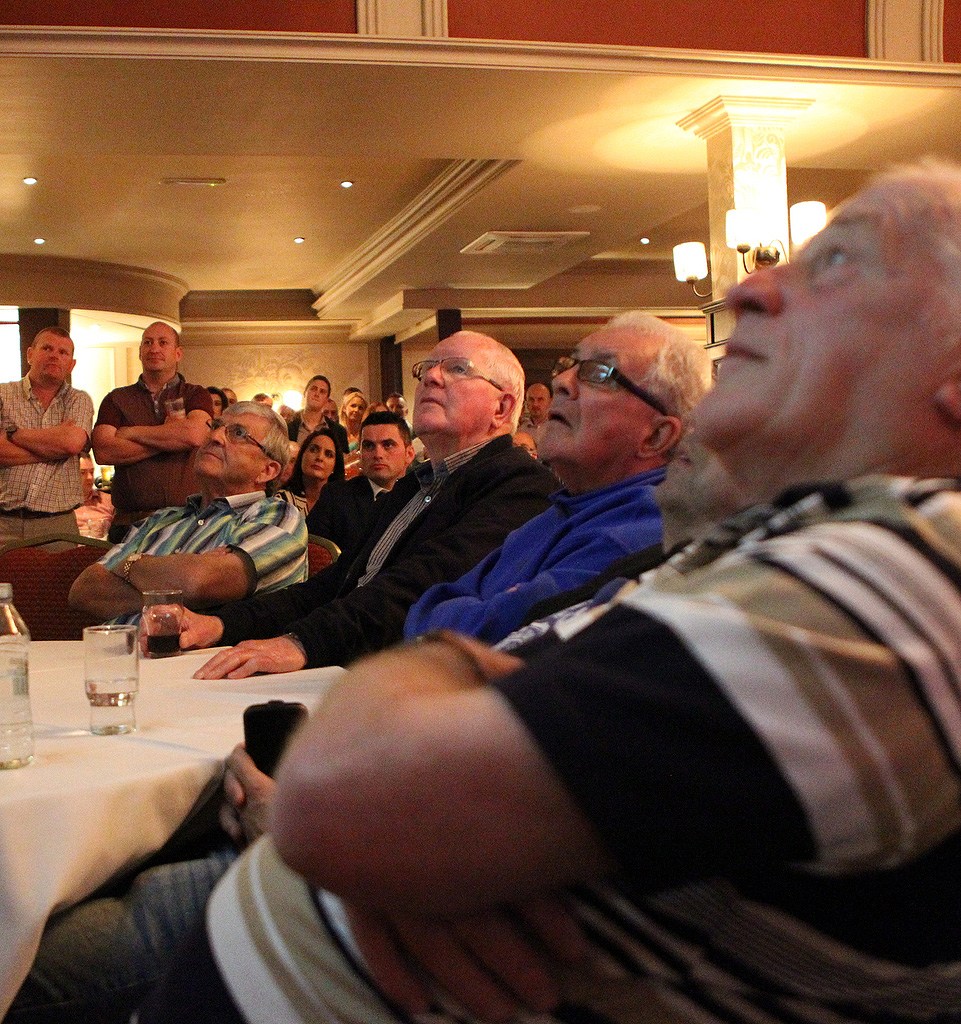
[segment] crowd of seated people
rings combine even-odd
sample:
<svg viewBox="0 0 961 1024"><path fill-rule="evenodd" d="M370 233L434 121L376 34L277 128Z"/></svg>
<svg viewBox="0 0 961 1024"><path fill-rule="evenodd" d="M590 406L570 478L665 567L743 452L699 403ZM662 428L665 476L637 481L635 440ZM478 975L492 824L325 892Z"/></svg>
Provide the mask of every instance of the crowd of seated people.
<svg viewBox="0 0 961 1024"><path fill-rule="evenodd" d="M292 744L275 783L238 747L227 756L219 829L191 860L153 866L124 890L66 910L52 923L7 1022L124 1020L140 1002L139 1024L305 1021L504 1020L530 1013L555 1021L774 1024L917 1024L961 1019L961 647L961 289L961 168L926 162L872 180L788 264L749 275L727 297L736 323L714 388L705 349L657 318L629 312L588 333L543 382L527 387L516 356L492 337L464 330L443 339L417 364L410 425L401 394L376 404L349 387L338 410L326 376L307 381L302 412L279 418L267 392L234 406L224 389L188 386L176 369L180 339L164 324L144 331L141 381L106 398L91 432L95 452L114 456L128 536L79 578L70 601L105 618L133 617L143 588L189 580L182 649L218 647L195 677L225 680L339 664L350 669ZM85 408L57 373L34 384L50 401L71 399L55 454L72 466ZM15 393L0 392L8 449L0 439L0 475L41 445L28 424L18 450ZM309 531L335 537L344 555L310 578L294 553ZM215 592L207 566L218 547L232 552L231 570ZM170 465L166 507L148 472ZM900 258L908 245L930 254L924 267ZM272 495L294 445L298 447L285 489ZM212 506L223 516L223 532L205 526ZM200 497L173 491L190 477ZM351 452L361 475L342 479Z"/></svg>

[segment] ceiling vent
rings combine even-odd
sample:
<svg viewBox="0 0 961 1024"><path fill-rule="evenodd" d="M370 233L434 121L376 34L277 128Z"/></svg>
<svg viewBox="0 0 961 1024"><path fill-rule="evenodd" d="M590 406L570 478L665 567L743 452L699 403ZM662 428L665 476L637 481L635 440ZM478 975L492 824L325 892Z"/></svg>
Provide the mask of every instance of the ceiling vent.
<svg viewBox="0 0 961 1024"><path fill-rule="evenodd" d="M511 255L543 255L564 247L570 243L589 237L589 231L492 231L485 233L459 251L463 254Z"/></svg>

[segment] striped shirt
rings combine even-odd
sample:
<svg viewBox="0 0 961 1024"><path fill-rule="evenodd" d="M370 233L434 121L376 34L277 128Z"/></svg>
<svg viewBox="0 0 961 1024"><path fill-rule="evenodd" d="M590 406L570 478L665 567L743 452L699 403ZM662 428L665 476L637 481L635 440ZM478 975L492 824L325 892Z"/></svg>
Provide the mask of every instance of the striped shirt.
<svg viewBox="0 0 961 1024"><path fill-rule="evenodd" d="M580 895L578 909L599 951L595 983L584 990L596 1022L636 1020L629 1007L644 1006L661 1021L824 1023L961 1021L961 661L961 493L954 482L872 477L814 491L780 506L749 510L620 592L608 606L560 623L561 643L499 686L624 869L616 885ZM606 1002L606 989L628 999L627 1013Z"/></svg>
<svg viewBox="0 0 961 1024"><path fill-rule="evenodd" d="M203 553L226 547L243 555L251 566L251 578L256 581L250 592L268 593L307 579L306 543L307 532L303 515L295 506L277 497L266 497L263 490L216 499L204 506L200 494L192 495L185 506L161 509L153 514L121 543L110 550L98 563L111 571L119 567L130 554L141 553L160 556L177 553ZM111 621L120 622L137 622L139 615L130 615Z"/></svg>
<svg viewBox="0 0 961 1024"><path fill-rule="evenodd" d="M587 962L559 970L566 999L554 1014L530 1019L577 1024L908 1024L961 1022L961 483L876 477L822 489L738 516L625 589L609 604L562 623L562 640L517 673L495 681L621 867L618 878L569 896L593 947ZM266 837L236 864L208 904L208 933L224 980L250 1024L328 1020L385 1024L402 1019L370 983L336 899L322 893L315 907L308 885L282 865ZM439 994L429 1022L472 1022L472 1016Z"/></svg>
<svg viewBox="0 0 961 1024"><path fill-rule="evenodd" d="M358 582L358 587L366 585L380 571L390 552L405 531L428 506L450 475L470 461L491 439L487 439L480 443L453 454L448 459L425 463L414 470L421 488L393 519L370 554L365 572Z"/></svg>
<svg viewBox="0 0 961 1024"><path fill-rule="evenodd" d="M57 513L67 512L81 505L84 499L79 472L79 456L72 456L56 462L41 462L0 468L0 511L27 509L38 512ZM11 425L29 429L53 427L68 423L78 426L89 436L92 428L93 412L92 400L87 393L64 383L45 410L33 393L28 376L20 380L0 384L0 421L4 428Z"/></svg>

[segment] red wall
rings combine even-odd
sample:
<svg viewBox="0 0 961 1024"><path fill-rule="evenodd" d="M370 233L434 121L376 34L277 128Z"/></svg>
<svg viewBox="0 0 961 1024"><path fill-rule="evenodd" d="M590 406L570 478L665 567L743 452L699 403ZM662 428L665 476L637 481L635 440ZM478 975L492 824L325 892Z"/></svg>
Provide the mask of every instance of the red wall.
<svg viewBox="0 0 961 1024"><path fill-rule="evenodd" d="M944 0L943 7L943 55L945 61L961 63L961 0Z"/></svg>
<svg viewBox="0 0 961 1024"><path fill-rule="evenodd" d="M0 5L0 24L12 25L119 27L343 33L356 33L355 0L228 0L222 3L199 3L195 0L164 0L148 3L141 0L4 0Z"/></svg>
<svg viewBox="0 0 961 1024"><path fill-rule="evenodd" d="M866 57L865 0L796 0L792 3L750 3L743 0L687 0L667 6L657 0L534 0L507 3L502 0L448 0L449 35L455 37L653 46L757 52Z"/></svg>

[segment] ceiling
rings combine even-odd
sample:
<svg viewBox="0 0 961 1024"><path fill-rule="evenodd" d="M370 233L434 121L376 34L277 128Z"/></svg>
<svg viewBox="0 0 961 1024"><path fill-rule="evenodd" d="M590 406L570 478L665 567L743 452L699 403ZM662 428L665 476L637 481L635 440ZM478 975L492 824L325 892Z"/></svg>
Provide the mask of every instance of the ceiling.
<svg viewBox="0 0 961 1024"><path fill-rule="evenodd" d="M697 309L689 288L674 281L669 257L674 243L708 236L705 143L676 122L720 94L804 97L814 103L787 128L788 198L839 201L877 167L927 152L961 159L961 78L958 66L903 67L866 61L778 60L564 47L503 47L447 41L427 47L352 40L333 51L271 42L243 47L238 39L190 40L118 32L85 48L72 37L24 46L0 34L0 252L14 256L64 257L144 268L182 281L182 317L230 319L224 311L242 307L251 320L320 318L359 340L410 329L435 307L457 306L479 318L561 318L635 307L676 314ZM581 233L559 249L515 255L461 255L463 248L487 231L557 231ZM175 178L223 178L218 187L162 183Z"/></svg>

